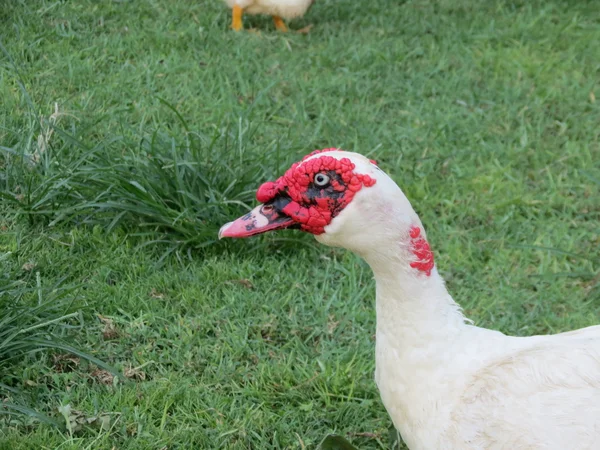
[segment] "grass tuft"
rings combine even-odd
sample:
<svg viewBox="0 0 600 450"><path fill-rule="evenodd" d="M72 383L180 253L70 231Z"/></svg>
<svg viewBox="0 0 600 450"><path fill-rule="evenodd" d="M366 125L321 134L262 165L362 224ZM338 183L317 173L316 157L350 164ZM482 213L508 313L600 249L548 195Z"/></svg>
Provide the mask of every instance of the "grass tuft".
<svg viewBox="0 0 600 450"><path fill-rule="evenodd" d="M3 147L6 172L5 188L0 194L12 207L8 212L26 218L30 224L42 224L53 227L65 224L101 225L108 234L120 226L136 235L147 237L146 245L161 243L173 248L201 248L217 243L217 233L220 226L250 208L254 201L256 181L270 179L291 161L282 155L277 143L257 152L246 145L257 128L248 121L240 117L235 127L230 124L215 128L210 134L186 130L180 137L157 130L142 136L137 143L123 136L99 143L91 148L84 143L90 139L74 130L72 134L52 123L46 134L56 136L55 142L40 152L39 140L30 139L11 148Z"/></svg>
<svg viewBox="0 0 600 450"><path fill-rule="evenodd" d="M51 287L43 287L40 273L36 272L34 287L26 280L14 280L15 277L0 277L0 308L2 315L0 322L0 368L5 370L32 354L44 351L58 351L74 355L111 372L116 375L120 375L117 370L90 354L66 342L67 336L84 326L81 311L73 311L74 299L76 295L77 287L64 286L61 279ZM16 376L7 374L1 377L0 392L4 394L0 415L10 416L24 414L43 422L56 425L55 421L48 416L27 405L27 399L19 387L20 381Z"/></svg>

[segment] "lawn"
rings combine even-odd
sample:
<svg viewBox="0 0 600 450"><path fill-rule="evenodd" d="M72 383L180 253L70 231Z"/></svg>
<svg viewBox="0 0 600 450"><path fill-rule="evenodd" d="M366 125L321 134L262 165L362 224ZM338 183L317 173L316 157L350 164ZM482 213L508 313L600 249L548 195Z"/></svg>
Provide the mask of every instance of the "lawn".
<svg viewBox="0 0 600 450"><path fill-rule="evenodd" d="M1 425L0 449L311 449L329 432L344 435L361 449L390 449L389 421L374 384L374 285L369 267L351 253L317 246L312 237L292 230L248 240L218 242L217 228L252 207L254 189L314 149L335 146L369 155L399 183L421 216L450 292L477 325L519 335L558 332L600 323L600 14L594 1L372 0L318 0L304 18L290 22L292 31L313 25L308 33L277 33L269 17L246 17L244 33L229 31L230 12L219 0L169 1L22 0L3 2L0 11L0 306L5 309L51 302L50 317L69 316L43 329L117 369L123 375L115 377L103 367L57 349L0 359L0 396L6 401L19 401L59 423L56 427L27 416L6 416Z"/></svg>

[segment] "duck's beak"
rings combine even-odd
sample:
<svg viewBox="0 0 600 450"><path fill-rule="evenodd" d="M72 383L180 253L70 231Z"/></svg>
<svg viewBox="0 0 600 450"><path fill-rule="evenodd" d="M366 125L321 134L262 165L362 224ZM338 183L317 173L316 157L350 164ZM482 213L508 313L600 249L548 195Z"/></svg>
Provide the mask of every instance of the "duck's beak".
<svg viewBox="0 0 600 450"><path fill-rule="evenodd" d="M273 230L287 228L295 224L293 220L287 216L277 211L277 209L271 202L259 205L247 214L237 219L222 226L219 231L218 236L220 240L224 237L237 238L243 238Z"/></svg>

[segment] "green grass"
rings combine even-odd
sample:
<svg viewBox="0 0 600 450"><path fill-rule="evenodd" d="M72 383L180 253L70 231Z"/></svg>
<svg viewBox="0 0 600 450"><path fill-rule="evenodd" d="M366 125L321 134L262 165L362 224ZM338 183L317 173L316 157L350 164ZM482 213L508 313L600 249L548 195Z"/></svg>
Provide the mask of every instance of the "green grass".
<svg viewBox="0 0 600 450"><path fill-rule="evenodd" d="M69 307L84 319L84 326L59 331L63 338L121 370L129 379L114 379L91 364L53 352L34 353L1 369L0 382L23 393L39 411L66 425L62 429L13 416L2 423L0 449L314 448L328 432L343 434L361 449L389 448L389 422L373 381L374 287L368 267L351 253L314 246L311 238L291 230L247 241L214 242L218 226L253 205L253 189L316 147L337 146L370 155L398 181L423 219L441 271L452 294L476 324L519 335L564 331L600 322L599 234L600 206L600 19L595 2L441 0L317 1L307 16L291 23L292 30L314 23L309 35L275 33L269 18L246 17L246 27L257 27L259 34L230 32L228 11L220 1L22 1L4 3L0 12L2 55L0 59L0 262L3 279L31 285L33 269L45 285L81 286Z"/></svg>

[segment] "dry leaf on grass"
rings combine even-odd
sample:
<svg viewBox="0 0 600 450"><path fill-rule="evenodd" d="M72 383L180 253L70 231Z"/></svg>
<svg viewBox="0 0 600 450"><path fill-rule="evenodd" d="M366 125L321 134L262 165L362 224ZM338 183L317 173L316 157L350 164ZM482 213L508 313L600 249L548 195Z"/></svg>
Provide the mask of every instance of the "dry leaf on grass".
<svg viewBox="0 0 600 450"><path fill-rule="evenodd" d="M80 364L80 360L78 357L68 354L58 354L53 356L53 369L58 373L73 372Z"/></svg>
<svg viewBox="0 0 600 450"><path fill-rule="evenodd" d="M24 271L30 271L34 269L37 266L36 263L30 262L23 264L22 269Z"/></svg>
<svg viewBox="0 0 600 450"><path fill-rule="evenodd" d="M140 367L138 367L134 368L130 366L130 367L125 369L124 374L127 378L136 380L141 381L145 381L146 379L146 375L144 371L142 371Z"/></svg>
<svg viewBox="0 0 600 450"><path fill-rule="evenodd" d="M253 289L254 286L253 285L248 279L240 279L238 280L229 280L224 283L229 284L238 284L244 287L249 289Z"/></svg>
<svg viewBox="0 0 600 450"><path fill-rule="evenodd" d="M332 334L340 323L340 321L335 321L334 319L336 318L332 315L331 314L328 318L327 329L328 327L328 334Z"/></svg>
<svg viewBox="0 0 600 450"><path fill-rule="evenodd" d="M311 24L308 25L300 29L296 30L296 33L303 34L308 34L313 27L313 25Z"/></svg>
<svg viewBox="0 0 600 450"><path fill-rule="evenodd" d="M152 288L149 294L150 296L150 297L158 299L163 299L165 296L166 295L158 291L154 288Z"/></svg>
<svg viewBox="0 0 600 450"><path fill-rule="evenodd" d="M100 383L103 384L108 385L112 385L114 380L114 376L109 372L105 370L98 368L96 369L90 373L90 376Z"/></svg>
<svg viewBox="0 0 600 450"><path fill-rule="evenodd" d="M59 406L58 411L65 419L67 429L71 435L83 430L85 427L97 429L104 431L110 430L111 420L110 415L106 413L92 416L86 416L84 412L72 409L69 403L68 405Z"/></svg>
<svg viewBox="0 0 600 450"><path fill-rule="evenodd" d="M97 316L104 325L104 328L102 334L104 340L109 340L114 339L120 336L121 334L120 332L114 324L112 319L98 314Z"/></svg>

